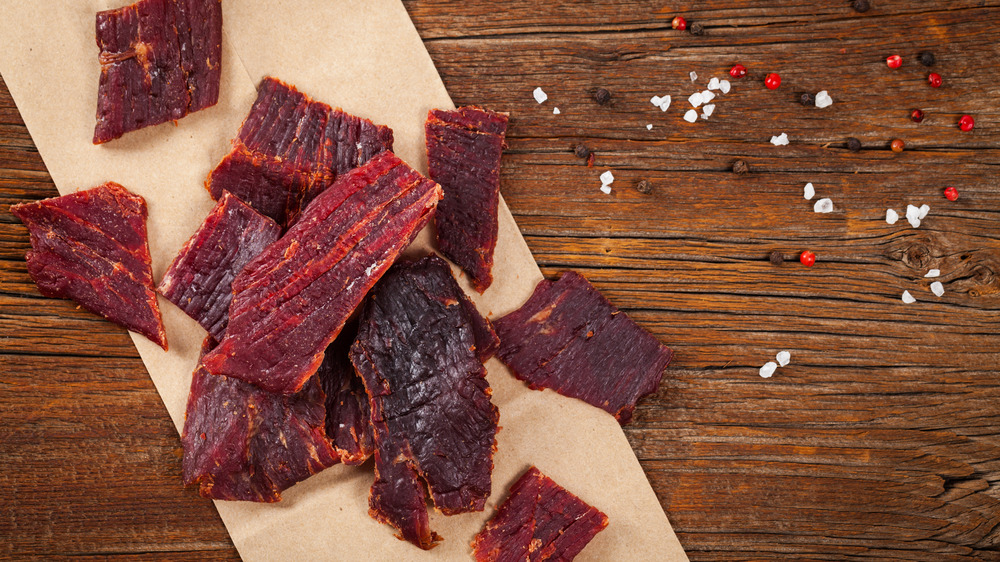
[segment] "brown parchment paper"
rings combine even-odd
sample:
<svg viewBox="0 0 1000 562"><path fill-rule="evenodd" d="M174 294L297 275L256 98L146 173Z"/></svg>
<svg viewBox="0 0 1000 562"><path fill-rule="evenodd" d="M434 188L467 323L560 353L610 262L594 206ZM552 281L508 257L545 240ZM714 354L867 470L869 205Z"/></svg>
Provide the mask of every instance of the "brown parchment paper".
<svg viewBox="0 0 1000 562"><path fill-rule="evenodd" d="M99 68L94 33L94 12L128 3L122 0L3 0L0 22L0 72L60 193L67 193L112 180L145 197L149 207L149 230L154 276L158 280L182 244L195 231L213 204L202 184L208 173L227 151L255 96L255 86L266 74L280 77L315 98L394 128L396 153L419 170L426 171L423 127L428 109L454 107L403 5L397 0L225 0L222 85L219 105L170 123L134 132L100 147L92 145ZM368 517L367 493L373 478L369 464L362 468L337 465L284 492L282 503L266 505L235 502L214 502L237 548L246 560L469 560L471 540L506 495L506 488L531 464L608 515L611 524L581 553L580 560L687 560L618 423L606 412L554 393L530 391L493 358L487 366L500 418L493 491L485 512L448 517L432 512L430 526L446 540L428 553L393 537L392 530ZM160 300L171 351L165 352L141 336L131 336L176 427L182 428L187 394L204 330L164 299ZM462 284L483 312L494 318L518 307L527 299L541 275L506 205L502 203L493 285L482 296ZM413 254L429 251L431 238L426 230L408 251Z"/></svg>

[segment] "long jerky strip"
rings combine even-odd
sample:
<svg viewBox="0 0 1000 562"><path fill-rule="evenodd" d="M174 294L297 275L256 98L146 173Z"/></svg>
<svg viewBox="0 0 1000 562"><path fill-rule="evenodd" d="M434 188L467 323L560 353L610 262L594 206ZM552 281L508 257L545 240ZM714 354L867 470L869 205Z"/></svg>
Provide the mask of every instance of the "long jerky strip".
<svg viewBox="0 0 1000 562"><path fill-rule="evenodd" d="M438 244L442 253L471 275L473 286L481 293L492 284L493 255L498 233L499 171L508 119L508 115L474 107L464 107L453 111L431 110L425 126L428 157L428 176L441 184L446 194L440 205L435 219Z"/></svg>
<svg viewBox="0 0 1000 562"><path fill-rule="evenodd" d="M519 309L496 321L494 325L501 342L498 356L516 376L534 389L550 388L561 394L579 399L610 412L623 425L629 422L639 398L656 391L673 352L611 304L581 275L569 270L557 281L542 280L526 303Z"/></svg>
<svg viewBox="0 0 1000 562"><path fill-rule="evenodd" d="M338 176L365 163L378 153L392 149L393 138L391 129L348 114L317 101L279 80L268 77L260 83L257 98L234 140L232 150L209 175L206 186L213 198L219 199L224 191L229 191L258 211L286 227L294 223L303 208Z"/></svg>
<svg viewBox="0 0 1000 562"><path fill-rule="evenodd" d="M476 324L487 322L463 304L463 295L444 260L432 255L414 263L396 265L375 288L362 313L358 335L351 349L351 360L363 380L370 399L376 446L376 479L370 495L371 516L398 529L403 538L425 549L432 547L438 538L428 527L423 485L425 481L435 506L446 515L482 510L491 489L492 456L495 449L499 415L490 398L491 390L477 352Z"/></svg>
<svg viewBox="0 0 1000 562"><path fill-rule="evenodd" d="M134 4L117 9L98 12L96 19L96 38L100 53L101 72L98 94L97 122L93 142L99 144L118 138L127 132L181 118L192 112L217 104L221 72L222 9L220 0L142 0Z"/></svg>
<svg viewBox="0 0 1000 562"><path fill-rule="evenodd" d="M327 348L323 361L316 374L326 395L326 432L340 456L342 462L353 465L360 464L369 458L374 452L373 432L369 402L363 383L350 361L349 352L357 334L357 322L352 322L345 326L334 342Z"/></svg>
<svg viewBox="0 0 1000 562"><path fill-rule="evenodd" d="M223 338L228 320L229 307L232 299L231 285L234 278L253 257L279 238L282 229L274 221L260 214L227 192L222 197L197 231L186 243L165 274L158 288L160 293L203 326L217 341Z"/></svg>
<svg viewBox="0 0 1000 562"><path fill-rule="evenodd" d="M69 299L119 325L145 336L165 349L167 342L153 284L146 226L147 210L144 199L112 181L95 188L41 201L11 206L11 210L29 229L32 248L26 255L28 272L44 296Z"/></svg>
<svg viewBox="0 0 1000 562"><path fill-rule="evenodd" d="M238 275L231 285L234 293L226 335L217 348L203 359L209 372L245 380L272 392L295 393L320 366L325 349L336 337L347 320L368 291L429 220L441 194L440 186L420 175L390 152L384 152L363 166L345 174L311 203L299 221L278 241L269 246Z"/></svg>

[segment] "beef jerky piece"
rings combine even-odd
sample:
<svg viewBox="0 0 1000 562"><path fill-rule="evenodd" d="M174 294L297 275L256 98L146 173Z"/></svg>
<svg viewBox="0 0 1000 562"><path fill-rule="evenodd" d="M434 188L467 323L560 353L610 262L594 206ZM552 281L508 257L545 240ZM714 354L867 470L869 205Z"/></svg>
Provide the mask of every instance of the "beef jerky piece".
<svg viewBox="0 0 1000 562"><path fill-rule="evenodd" d="M134 4L117 9L98 12L96 18L96 37L101 67L98 96L97 121L93 142L99 144L118 138L127 132L181 118L192 112L214 105L218 99L221 70L221 47L222 13L220 0L142 0Z"/></svg>
<svg viewBox="0 0 1000 562"><path fill-rule="evenodd" d="M531 467L511 488L508 497L472 543L477 562L570 561L609 523L606 515L587 504L539 472L537 468Z"/></svg>
<svg viewBox="0 0 1000 562"><path fill-rule="evenodd" d="M498 356L516 376L534 389L550 388L566 396L577 398L611 413L624 425L630 421L635 405L640 398L655 391L672 356L672 352L607 301L584 277L570 270L556 282L545 280L540 282L527 302L519 309L496 321L494 325L501 342Z"/></svg>
<svg viewBox="0 0 1000 562"><path fill-rule="evenodd" d="M500 342L491 322L480 314L478 310L465 293L460 291L460 302L470 320L471 327L473 332L476 349L476 354L479 360L484 363L489 359L495 355L499 348Z"/></svg>
<svg viewBox="0 0 1000 562"><path fill-rule="evenodd" d="M499 415L490 398L491 393L485 369L476 354L475 321L462 304L462 293L444 260L431 255L415 263L396 265L376 287L362 312L358 336L351 350L351 360L363 380L370 400L376 447L376 480L370 496L370 513L377 519L395 526L404 538L425 549L430 548L421 480L426 483L435 507L447 515L482 510L489 495Z"/></svg>
<svg viewBox="0 0 1000 562"><path fill-rule="evenodd" d="M26 255L28 272L44 296L69 299L119 325L145 336L167 350L167 341L153 285L146 226L147 208L143 198L112 182L95 188L41 201L11 206L11 210L29 229L32 248Z"/></svg>
<svg viewBox="0 0 1000 562"><path fill-rule="evenodd" d="M357 334L356 321L346 325L337 338L327 349L322 363L316 373L326 395L326 433L340 456L342 462L353 465L360 464L366 460L373 454L374 448L370 408L363 384L350 361L349 350Z"/></svg>
<svg viewBox="0 0 1000 562"><path fill-rule="evenodd" d="M200 495L213 499L273 502L280 501L280 492L337 462L339 458L324 434L324 395L316 379L307 383L301 392L293 395L274 395L241 381L209 374L200 364L193 376L182 437L184 448L182 466L185 485L199 483ZM209 335L202 347L202 356L216 345Z"/></svg>
<svg viewBox="0 0 1000 562"><path fill-rule="evenodd" d="M231 285L234 293L226 335L218 347L204 358L205 364L211 373L235 377L273 392L295 393L319 367L325 350L369 290L428 221L442 193L441 188L409 167L391 152L383 152L363 166L344 175L309 205L302 217L282 238L269 246L238 275Z"/></svg>
<svg viewBox="0 0 1000 562"><path fill-rule="evenodd" d="M263 214L272 218L285 227L293 224L303 208L329 185L337 176L363 164L376 154L392 148L393 138L391 129L331 108L326 104L315 101L293 87L269 76L260 83L256 100L233 142L233 149L210 174L206 186L214 198L220 198L223 191L229 191Z"/></svg>
<svg viewBox="0 0 1000 562"><path fill-rule="evenodd" d="M186 243L162 279L158 289L161 294L198 322L218 341L223 338L228 320L229 306L232 299L231 284L233 279L253 257L279 238L281 229L275 222L257 212L229 193L225 193L198 230Z"/></svg>
<svg viewBox="0 0 1000 562"><path fill-rule="evenodd" d="M473 107L466 107L453 111L431 110L425 124L429 177L443 186L446 196L442 201L435 220L440 251L471 275L473 286L480 292L485 291L492 282L493 255L498 233L499 172L508 115Z"/></svg>

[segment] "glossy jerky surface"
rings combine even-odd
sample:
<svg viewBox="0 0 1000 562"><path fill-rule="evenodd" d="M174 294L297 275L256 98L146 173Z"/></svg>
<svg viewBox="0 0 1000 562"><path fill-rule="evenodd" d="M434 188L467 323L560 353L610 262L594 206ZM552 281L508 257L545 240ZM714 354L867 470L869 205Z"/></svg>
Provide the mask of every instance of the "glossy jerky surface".
<svg viewBox="0 0 1000 562"><path fill-rule="evenodd" d="M234 278L252 258L280 237L281 229L274 221L258 213L231 194L225 193L196 232L186 243L165 274L158 288L160 293L203 326L217 342L223 338L228 320L229 308L232 298L231 285Z"/></svg>
<svg viewBox="0 0 1000 562"><path fill-rule="evenodd" d="M311 203L301 218L287 233L250 262L231 284L234 294L226 335L218 347L203 359L212 374L232 376L273 392L294 393L317 371L326 350L365 295L428 221L441 195L440 187L411 168L390 152L383 152L364 166L346 173Z"/></svg>
<svg viewBox="0 0 1000 562"><path fill-rule="evenodd" d="M221 72L222 9L220 0L142 0L134 4L117 9L98 12L96 19L96 37L101 67L98 96L97 122L93 142L99 144L118 138L127 132L181 118L190 113L217 104Z"/></svg>
<svg viewBox="0 0 1000 562"><path fill-rule="evenodd" d="M32 248L26 255L28 272L44 296L73 300L85 308L146 337L167 350L167 341L153 285L146 226L147 208L143 198L130 192L120 185L110 182L96 188L36 202L11 206L11 212L28 227Z"/></svg>
<svg viewBox="0 0 1000 562"><path fill-rule="evenodd" d="M391 129L351 115L310 98L293 87L269 76L263 80L258 89L258 96L233 143L233 149L211 173L206 184L213 198L219 199L224 191L228 191L283 226L291 226L309 202L317 196L339 176L363 164L379 153L392 149L393 138Z"/></svg>
<svg viewBox="0 0 1000 562"><path fill-rule="evenodd" d="M440 204L435 220L440 251L469 274L476 289L481 293L492 284L493 255L498 233L499 171L508 119L508 115L474 107L464 107L453 111L431 110L425 126L428 157L428 175L445 189L445 197Z"/></svg>
<svg viewBox="0 0 1000 562"><path fill-rule="evenodd" d="M357 334L356 321L346 325L335 340L326 350L323 361L317 371L317 376L326 395L326 433L344 463L353 465L360 464L369 458L374 452L373 432L369 402L363 383L350 361L349 350Z"/></svg>
<svg viewBox="0 0 1000 562"><path fill-rule="evenodd" d="M498 356L516 376L534 389L550 388L561 394L583 400L612 414L623 424L629 423L639 398L656 391L673 352L608 302L583 276L569 270L556 282L545 280L540 282L529 299L521 308L493 323L501 342Z"/></svg>
<svg viewBox="0 0 1000 562"><path fill-rule="evenodd" d="M376 446L376 480L370 496L370 513L377 519L398 528L402 537L425 549L434 545L433 535L428 528L422 483L426 483L435 507L447 515L482 510L491 489L492 458L499 414L492 402L486 371L476 353L475 320L463 304L462 293L444 260L432 255L418 262L394 266L373 291L362 312L358 336L351 350L351 360L364 381L370 399Z"/></svg>
<svg viewBox="0 0 1000 562"><path fill-rule="evenodd" d="M232 378L211 375L200 364L193 376L182 437L184 452L182 463L184 482L189 485L197 482L202 496L215 499L271 502L280 501L280 492L337 462L338 456L325 436L324 425L325 412L323 392L315 378L308 382L301 392L291 395L276 395ZM216 345L209 335L202 347L203 356Z"/></svg>
<svg viewBox="0 0 1000 562"><path fill-rule="evenodd" d="M477 562L571 561L609 523L605 514L587 504L542 474L532 466L511 488L508 497L472 543Z"/></svg>

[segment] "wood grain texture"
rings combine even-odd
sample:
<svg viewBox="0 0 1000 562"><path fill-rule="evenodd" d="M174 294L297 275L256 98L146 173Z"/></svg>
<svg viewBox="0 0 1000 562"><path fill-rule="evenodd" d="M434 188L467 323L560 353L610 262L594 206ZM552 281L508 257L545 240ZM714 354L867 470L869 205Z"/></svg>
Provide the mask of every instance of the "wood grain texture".
<svg viewBox="0 0 1000 562"><path fill-rule="evenodd" d="M870 13L857 14L847 1L712 1L669 5L650 1L550 2L461 2L405 2L455 102L512 112L501 189L546 276L574 268L678 353L660 391L640 404L626 434L692 560L797 559L1000 560L1000 106L995 64L1000 56L1000 2L961 0L946 3L876 0ZM41 298L25 271L26 232L6 207L57 194L5 87L0 92L0 557L236 558L235 552L212 505L180 485L179 440L125 332L66 302ZM696 70L700 87L739 60L752 72L720 98L713 118L690 125L681 119ZM932 206L920 229L884 223L886 207L903 212L907 203ZM800 191L807 181L836 204L833 214L816 215ZM933 50L945 86L931 90L915 55ZM827 89L836 103L825 110L800 106L797 95ZM756 369L785 348L793 362L765 381ZM703 37L670 30L670 20L679 13L706 27ZM946 294L934 298L923 273L940 268ZM593 169L571 154L580 142L596 151ZM782 87L770 93L759 80L769 70L782 73ZM598 175L609 168L616 176L611 196L600 193ZM589 96L599 86L613 92L613 105L601 108ZM976 131L962 134L955 124L964 112L976 116ZM675 104L664 114L647 100L670 93ZM794 261L803 248L819 254L810 270ZM890 72L883 59L896 52L906 59L902 68ZM945 185L957 186L962 198L951 204L940 195ZM896 155L886 148L893 138L905 139L908 150ZM845 145L847 136L861 138L865 150L852 154ZM785 131L792 145L774 148L767 139ZM738 158L752 166L747 176L730 172ZM777 268L766 260L777 249L789 261ZM928 114L920 125L906 117L917 106ZM537 85L550 95L541 106L530 95ZM904 289L919 299L908 307L899 300ZM651 194L633 188L640 179L652 183Z"/></svg>

